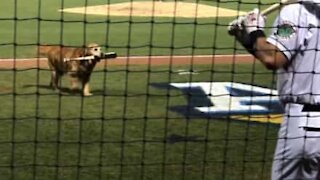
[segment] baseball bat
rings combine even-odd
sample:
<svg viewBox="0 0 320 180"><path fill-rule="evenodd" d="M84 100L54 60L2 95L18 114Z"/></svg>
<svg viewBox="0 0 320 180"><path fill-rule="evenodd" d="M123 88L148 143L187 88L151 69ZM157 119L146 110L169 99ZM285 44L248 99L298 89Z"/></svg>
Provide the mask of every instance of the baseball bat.
<svg viewBox="0 0 320 180"><path fill-rule="evenodd" d="M117 58L117 53L113 52L109 52L107 53L102 53L101 59L112 59Z"/></svg>
<svg viewBox="0 0 320 180"><path fill-rule="evenodd" d="M80 57L68 58L64 58L64 62L71 61L75 61L88 60L92 60L96 58L95 56L83 56L85 57ZM107 53L101 53L101 57L98 58L102 59L112 59L117 58L117 53L113 52L109 52Z"/></svg>
<svg viewBox="0 0 320 180"><path fill-rule="evenodd" d="M295 3L299 2L299 0L281 0L280 3L276 3L261 11L261 14L264 16L266 16L279 9L284 5L292 4ZM228 32L231 35L235 35L236 32L239 27L236 27L237 24L235 23L234 25L236 26L232 26L231 29L229 24L228 29L229 27Z"/></svg>
<svg viewBox="0 0 320 180"><path fill-rule="evenodd" d="M279 3L274 4L265 9L266 10L261 11L261 14L265 16L266 16L275 11L279 9L284 5L285 5L291 4L296 3L300 0L281 0L281 2Z"/></svg>

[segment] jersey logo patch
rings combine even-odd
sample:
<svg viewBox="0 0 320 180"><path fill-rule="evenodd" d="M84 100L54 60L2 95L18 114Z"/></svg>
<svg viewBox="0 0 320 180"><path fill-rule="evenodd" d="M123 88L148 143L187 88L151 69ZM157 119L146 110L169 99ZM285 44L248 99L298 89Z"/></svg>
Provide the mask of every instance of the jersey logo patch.
<svg viewBox="0 0 320 180"><path fill-rule="evenodd" d="M289 39L293 36L295 35L296 31L296 29L293 23L286 21L283 22L283 23L279 25L277 30L276 33L277 36L282 39Z"/></svg>

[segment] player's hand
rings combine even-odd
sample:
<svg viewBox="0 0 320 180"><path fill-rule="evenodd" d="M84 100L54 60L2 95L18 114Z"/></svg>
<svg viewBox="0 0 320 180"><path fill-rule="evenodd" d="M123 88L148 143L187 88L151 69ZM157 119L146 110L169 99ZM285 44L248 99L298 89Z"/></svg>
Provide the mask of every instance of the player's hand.
<svg viewBox="0 0 320 180"><path fill-rule="evenodd" d="M254 9L254 10L245 15L238 18L230 23L228 27L228 31L230 35L235 36L236 40L240 42L250 53L254 53L253 46L256 40L255 34L257 34L259 30L263 32L265 25L266 18L262 16L258 9Z"/></svg>
<svg viewBox="0 0 320 180"><path fill-rule="evenodd" d="M250 12L246 15L244 16L243 21L243 26L244 26L247 33L248 34L249 34L254 31L261 30L263 31L265 26L266 20L266 16L263 16L260 12L258 8L255 8L254 10Z"/></svg>
<svg viewBox="0 0 320 180"><path fill-rule="evenodd" d="M236 36L239 32L244 30L244 24L243 26L244 19L245 17L243 16L241 16L231 22L229 23L228 28L228 33L231 35Z"/></svg>
<svg viewBox="0 0 320 180"><path fill-rule="evenodd" d="M259 9L256 8L252 11L251 11L247 14L236 19L229 23L228 28L228 33L231 35L237 36L239 33L242 34L244 33L249 34L254 31L260 30L264 30L266 19L266 17L261 14L259 10ZM241 32L244 31L246 32Z"/></svg>
<svg viewBox="0 0 320 180"><path fill-rule="evenodd" d="M247 16L241 16L229 23L228 28L228 32L231 36L235 36L236 39L244 46L249 43L250 39L248 34L244 25L244 21L246 17Z"/></svg>

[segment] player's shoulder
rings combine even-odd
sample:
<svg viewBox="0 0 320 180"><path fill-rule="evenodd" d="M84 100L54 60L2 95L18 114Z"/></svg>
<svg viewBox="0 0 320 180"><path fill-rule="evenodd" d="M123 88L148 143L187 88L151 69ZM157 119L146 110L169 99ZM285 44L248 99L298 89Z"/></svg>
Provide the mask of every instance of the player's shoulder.
<svg viewBox="0 0 320 180"><path fill-rule="evenodd" d="M303 7L302 3L295 3L293 4L286 5L281 8L280 14L286 15L290 15L299 16L300 13L298 13L304 10L304 5Z"/></svg>
<svg viewBox="0 0 320 180"><path fill-rule="evenodd" d="M279 16L280 20L284 21L288 21L293 23L294 24L299 25L304 24L311 18L307 18L315 15L311 13L310 12L303 3L297 3L293 4L287 5L283 7L282 8L279 13Z"/></svg>
<svg viewBox="0 0 320 180"><path fill-rule="evenodd" d="M320 6L318 4L318 6L314 3L313 2L305 1L306 2L295 3L284 6L281 8L280 15L295 16L300 17L304 15L315 15L314 11L315 12L320 10Z"/></svg>

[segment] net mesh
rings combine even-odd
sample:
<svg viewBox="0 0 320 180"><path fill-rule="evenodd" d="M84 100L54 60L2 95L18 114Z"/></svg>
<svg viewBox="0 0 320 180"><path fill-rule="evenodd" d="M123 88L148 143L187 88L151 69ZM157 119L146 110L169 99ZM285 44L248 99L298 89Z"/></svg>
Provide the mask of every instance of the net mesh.
<svg viewBox="0 0 320 180"><path fill-rule="evenodd" d="M270 179L270 170L277 131L277 117L281 117L271 97L267 107L274 110L261 116L253 116L246 114L232 114L237 105L232 102L237 95L252 98L255 94L253 85L266 88L260 91L269 95L274 87L274 74L266 70L249 55L226 31L229 22L254 7L264 8L275 2L268 1L211 1L199 0L177 1L63 0L6 0L0 5L0 97L1 101L0 116L0 179L211 179ZM87 76L87 72L80 75L69 67L85 66L92 61L73 61L68 65L47 64L47 58L57 54L56 59L63 59L62 47L70 51L76 48L84 48L91 42L100 44L103 52L116 52L118 57L114 59L104 59L97 63L91 74L90 83L92 96L83 96L82 91L82 79L79 83L79 90L71 90L70 78ZM218 103L224 104L226 110L217 115L211 112L211 107ZM51 78L62 75L65 70L65 75L57 82L58 88L53 87ZM49 55L41 55L40 45L51 48ZM220 93L214 93L224 88L231 90ZM54 66L60 66L57 71L52 71Z"/></svg>

